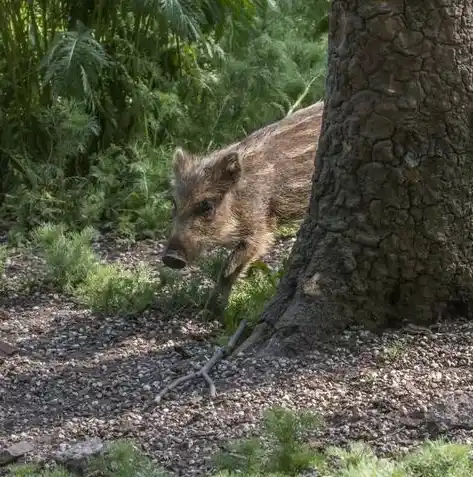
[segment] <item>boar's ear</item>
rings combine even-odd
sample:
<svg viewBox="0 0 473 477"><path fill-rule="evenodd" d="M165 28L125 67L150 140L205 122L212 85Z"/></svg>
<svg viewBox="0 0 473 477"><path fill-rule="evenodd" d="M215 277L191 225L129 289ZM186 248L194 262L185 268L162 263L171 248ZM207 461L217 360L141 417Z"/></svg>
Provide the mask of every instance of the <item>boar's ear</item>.
<svg viewBox="0 0 473 477"><path fill-rule="evenodd" d="M231 152L218 159L213 168L214 176L217 181L226 183L230 185L236 184L239 180L241 176L242 172L240 157L238 152Z"/></svg>
<svg viewBox="0 0 473 477"><path fill-rule="evenodd" d="M178 147L175 151L173 157L173 168L175 175L181 175L185 171L191 160L190 154L186 152L183 148Z"/></svg>

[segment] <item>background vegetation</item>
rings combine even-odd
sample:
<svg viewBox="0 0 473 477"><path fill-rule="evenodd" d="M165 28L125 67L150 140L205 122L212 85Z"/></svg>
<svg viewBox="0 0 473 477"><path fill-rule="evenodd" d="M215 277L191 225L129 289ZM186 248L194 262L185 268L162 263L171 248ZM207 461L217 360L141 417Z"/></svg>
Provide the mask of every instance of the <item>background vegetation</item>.
<svg viewBox="0 0 473 477"><path fill-rule="evenodd" d="M399 454L389 458L379 458L365 443L353 443L345 449L333 446L321 451L314 448L310 443L310 437L315 435L323 423L316 414L305 412L295 413L283 408L276 408L267 409L264 415L260 437L249 438L227 443L222 451L214 456L215 472L206 474L213 477L301 477L305 476L334 477L470 477L473 471L473 462L471 458L471 446L463 444L449 443L443 440L427 441L420 448L403 455ZM86 471L84 475L106 477L170 477L170 473L157 467L132 441L123 440L109 443L102 454L89 460ZM5 477L74 477L78 475L61 466L47 470L43 470L34 465L10 466Z"/></svg>
<svg viewBox="0 0 473 477"><path fill-rule="evenodd" d="M40 252L45 262L44 281L97 313L139 313L154 303L157 292L165 309L177 311L190 306L201 308L207 300L199 279L191 280L182 294L182 283L169 271L162 270L158 278L146 267L131 271L118 265L101 263L91 244L96 230L111 231L130 238L159 237L166 231L170 221L170 204L166 198L169 159L176 144L200 154L241 138L256 129L323 98L327 36L327 0L0 0L0 231L7 231L13 241L27 237L31 247ZM471 476L473 471L469 446L429 442L416 453L397 459L377 459L369 449L358 444L347 451L328 449L323 455L313 451L301 436L316 424L310 416L295 417L276 409L265 416L264 438L232 443L230 451L215 457L222 476L289 476L313 468L311 475L348 477L377 476L404 477ZM224 335L232 333L243 316L249 321L256 319L266 299L272 294L280 275L260 265L247 281L238 285L223 319ZM111 447L109 456L93 461L94 475L132 477L166 475L129 444L119 443ZM8 477L70 477L67 469L38 470L33 465L10 468ZM0 295L9 285L6 275L8 249L0 244ZM215 277L219 267L219 256L202 267L209 278Z"/></svg>
<svg viewBox="0 0 473 477"><path fill-rule="evenodd" d="M169 204L165 199L170 155L177 144L197 152L203 152L241 138L255 129L283 117L293 108L308 105L322 98L324 85L328 0L309 2L302 0L49 0L20 2L0 0L3 14L0 19L0 222L14 237L46 222L63 224L74 229L92 226L103 231L113 230L129 237L160 236L169 224Z"/></svg>

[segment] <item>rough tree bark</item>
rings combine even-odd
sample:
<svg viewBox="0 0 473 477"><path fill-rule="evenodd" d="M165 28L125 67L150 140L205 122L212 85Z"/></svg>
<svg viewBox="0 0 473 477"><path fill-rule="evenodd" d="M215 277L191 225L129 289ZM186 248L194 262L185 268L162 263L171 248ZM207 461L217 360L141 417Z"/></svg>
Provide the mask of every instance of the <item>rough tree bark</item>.
<svg viewBox="0 0 473 477"><path fill-rule="evenodd" d="M473 93L473 0L333 0L330 14L328 68L323 125L316 158L316 168L308 218L302 224L284 277L275 296L267 305L255 334L246 345L257 345L264 353L279 354L311 348L317 339L351 324L380 327L406 320L417 323L430 323L449 303L464 304L462 312L471 317L473 265L472 237L473 145L472 141Z"/></svg>

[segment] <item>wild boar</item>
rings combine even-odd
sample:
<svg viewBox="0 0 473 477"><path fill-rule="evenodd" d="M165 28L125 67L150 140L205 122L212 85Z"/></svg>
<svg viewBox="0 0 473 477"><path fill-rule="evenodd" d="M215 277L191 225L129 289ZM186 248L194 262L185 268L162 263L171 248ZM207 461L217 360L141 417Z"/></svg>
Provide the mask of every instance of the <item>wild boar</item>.
<svg viewBox="0 0 473 477"><path fill-rule="evenodd" d="M311 192L316 150L320 133L323 111L323 102L319 102L258 130L242 140L202 158L177 147L174 154L172 188L173 212L173 229L162 258L164 265L174 269L182 269L206 250L220 246L231 249L211 299L211 307L216 312L221 312L226 307L233 284L252 262L264 255L272 245L276 228L282 223L303 218L307 210Z"/></svg>

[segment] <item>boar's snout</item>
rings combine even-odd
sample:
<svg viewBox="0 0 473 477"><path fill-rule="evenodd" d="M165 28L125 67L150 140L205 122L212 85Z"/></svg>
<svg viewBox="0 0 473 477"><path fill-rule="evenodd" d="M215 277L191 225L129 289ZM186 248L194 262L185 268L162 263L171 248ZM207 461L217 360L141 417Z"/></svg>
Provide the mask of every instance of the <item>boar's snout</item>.
<svg viewBox="0 0 473 477"><path fill-rule="evenodd" d="M180 243L176 240L171 239L166 249L162 258L164 265L170 268L175 269L181 269L187 266L187 262L186 255L184 249Z"/></svg>

